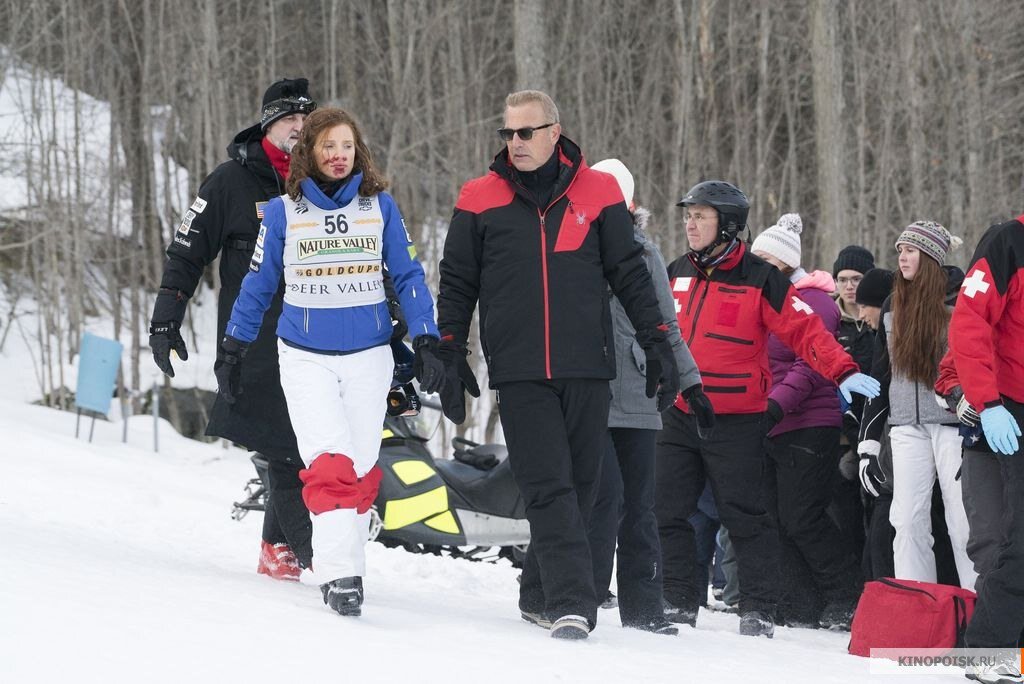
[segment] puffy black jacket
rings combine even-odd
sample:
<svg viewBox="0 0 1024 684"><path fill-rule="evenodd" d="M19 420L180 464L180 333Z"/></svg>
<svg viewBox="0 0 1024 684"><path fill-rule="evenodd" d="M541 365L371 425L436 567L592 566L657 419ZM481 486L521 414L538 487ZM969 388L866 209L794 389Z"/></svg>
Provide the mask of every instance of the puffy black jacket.
<svg viewBox="0 0 1024 684"><path fill-rule="evenodd" d="M178 289L191 297L206 266L220 254L220 289L218 303L218 341L223 337L226 324L246 273L259 231L263 204L284 192L284 181L271 165L261 145L262 135L259 125L255 125L239 133L227 148L229 160L219 165L203 182L194 201L168 249L161 287ZM280 385L276 331L283 300L283 283L265 315L260 334L251 346L242 365L241 394L235 404L228 404L218 396L205 434L222 437L268 455L295 461L298 457L297 446L288 416L286 401Z"/></svg>
<svg viewBox="0 0 1024 684"><path fill-rule="evenodd" d="M662 325L651 278L643 259L643 248L634 241L632 221L614 177L588 168L577 145L563 135L558 144L559 170L549 206L541 207L521 182L504 149L495 159L488 174L467 183L460 194L444 245L438 299L438 328L460 342L467 340L474 307L480 303L480 334L493 388L501 382L561 378L612 379L615 375L614 342L607 290L609 284L638 331Z"/></svg>

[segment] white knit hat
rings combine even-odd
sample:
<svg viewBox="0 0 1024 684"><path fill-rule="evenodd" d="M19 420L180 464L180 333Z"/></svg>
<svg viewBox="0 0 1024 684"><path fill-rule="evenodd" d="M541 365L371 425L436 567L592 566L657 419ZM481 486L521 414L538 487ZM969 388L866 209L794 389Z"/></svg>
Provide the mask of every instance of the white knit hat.
<svg viewBox="0 0 1024 684"><path fill-rule="evenodd" d="M781 216L777 223L759 234L751 246L751 252L765 252L777 258L789 267L798 268L801 262L801 242L802 222L798 213L788 213Z"/></svg>
<svg viewBox="0 0 1024 684"><path fill-rule="evenodd" d="M597 171L603 172L611 175L615 178L619 185L627 206L631 211L634 207L633 202L634 189L635 185L633 176L624 163L619 160L614 158L609 158L595 163L591 168Z"/></svg>

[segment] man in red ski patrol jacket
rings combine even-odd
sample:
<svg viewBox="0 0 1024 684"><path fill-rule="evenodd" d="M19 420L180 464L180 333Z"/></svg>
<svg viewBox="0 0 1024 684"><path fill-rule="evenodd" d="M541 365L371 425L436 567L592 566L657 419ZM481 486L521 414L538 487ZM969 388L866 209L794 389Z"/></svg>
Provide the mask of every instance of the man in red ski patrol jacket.
<svg viewBox="0 0 1024 684"><path fill-rule="evenodd" d="M694 186L678 204L686 208L686 236L691 251L668 266L681 334L696 360L718 421L710 438L702 440L697 431L700 407L690 407L682 397L663 416L664 428L658 440L656 504L663 554L666 613L670 620L695 626L700 592L707 590L695 580L695 533L687 519L694 513L707 477L710 481L723 525L727 528L737 556L740 588L740 634L773 636L777 592L778 539L774 520L764 504L763 482L764 438L783 415L781 408L767 397L772 383L766 346L769 333L774 333L820 374L837 382L848 400L852 391L871 397L878 395L879 383L863 373L779 270L751 253L737 235L745 226L750 203L742 191L724 181L706 181Z"/></svg>
<svg viewBox="0 0 1024 684"><path fill-rule="evenodd" d="M949 346L965 402L979 412L982 430L994 456L971 450L965 452L963 487L965 502L985 502L990 524L1002 527L998 530L975 530L976 515L971 520L971 538L976 542L979 534L1001 540L994 563L988 571L981 566L976 608L964 639L971 648L1003 648L1016 646L1024 628L1024 456L1020 448L1021 426L1024 422L1024 277L1024 214L1014 220L990 227L979 242L955 306L949 329ZM976 552L972 557L977 567L980 558Z"/></svg>
<svg viewBox="0 0 1024 684"><path fill-rule="evenodd" d="M646 357L647 396L659 395L659 408L668 408L679 392L679 374L641 246L634 241L632 220L616 180L610 175L589 169L578 146L562 134L557 109L550 97L540 91L523 91L507 96L501 139L506 143L485 176L467 182L460 194L446 238L440 269L438 320L441 340L416 338L418 376L425 392L440 389L444 412L457 423L465 418L463 387L476 389L464 356L474 309L479 302L480 337L492 387L498 390L499 410L513 476L525 502L532 537L522 575L519 606L524 619L550 629L552 638L585 639L597 620L597 603L586 526L594 503L609 414L609 381L617 372L608 287L622 303Z"/></svg>

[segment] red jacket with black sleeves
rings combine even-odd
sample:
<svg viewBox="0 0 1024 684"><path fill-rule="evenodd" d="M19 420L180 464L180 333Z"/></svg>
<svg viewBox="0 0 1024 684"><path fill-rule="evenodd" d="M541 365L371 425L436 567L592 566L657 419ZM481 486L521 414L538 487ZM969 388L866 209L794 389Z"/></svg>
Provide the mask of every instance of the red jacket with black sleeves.
<svg viewBox="0 0 1024 684"><path fill-rule="evenodd" d="M1024 214L1014 220L990 227L980 241L973 257L952 315L949 332L949 345L964 394L970 404L978 410L1001 404L1001 394L1017 402L1024 402L1024 281Z"/></svg>
<svg viewBox="0 0 1024 684"><path fill-rule="evenodd" d="M512 381L579 378L610 379L615 376L614 342L608 287L618 297L637 331L662 326L655 290L639 244L633 240L633 222L614 177L588 168L577 145L563 135L558 142L559 170L549 206L539 207L533 194L522 185L505 149L496 157L487 175L468 182L461 190L444 244L437 304L439 331L459 342L466 342L476 302L480 305L480 336L489 371L490 386Z"/></svg>
<svg viewBox="0 0 1024 684"><path fill-rule="evenodd" d="M727 259L708 273L696 265L693 254L684 255L668 266L681 335L688 344L704 380L704 390L718 414L744 414L764 412L772 380L767 351L768 334L773 333L821 375L838 383L860 369L779 270L748 251L742 242ZM681 396L675 405L682 410L688 409Z"/></svg>

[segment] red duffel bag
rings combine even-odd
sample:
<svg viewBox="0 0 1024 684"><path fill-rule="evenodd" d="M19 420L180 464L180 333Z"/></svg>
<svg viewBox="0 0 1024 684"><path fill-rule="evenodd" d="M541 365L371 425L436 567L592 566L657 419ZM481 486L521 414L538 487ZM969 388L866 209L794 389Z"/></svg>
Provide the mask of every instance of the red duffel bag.
<svg viewBox="0 0 1024 684"><path fill-rule="evenodd" d="M950 649L964 646L963 637L975 605L976 593L957 587L910 580L884 578L866 583L852 620L849 653L860 656L869 657L871 648L915 648Z"/></svg>

